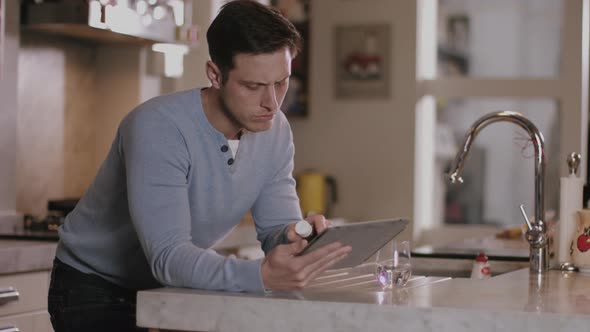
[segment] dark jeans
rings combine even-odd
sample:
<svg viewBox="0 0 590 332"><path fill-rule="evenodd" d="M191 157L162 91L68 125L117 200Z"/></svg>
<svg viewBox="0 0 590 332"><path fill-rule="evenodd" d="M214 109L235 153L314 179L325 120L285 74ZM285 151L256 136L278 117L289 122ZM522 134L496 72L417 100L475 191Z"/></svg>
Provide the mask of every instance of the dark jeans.
<svg viewBox="0 0 590 332"><path fill-rule="evenodd" d="M62 332L125 331L148 331L136 327L136 297L137 291L123 288L92 274L85 274L55 258L49 290L48 303L48 309L55 332Z"/></svg>

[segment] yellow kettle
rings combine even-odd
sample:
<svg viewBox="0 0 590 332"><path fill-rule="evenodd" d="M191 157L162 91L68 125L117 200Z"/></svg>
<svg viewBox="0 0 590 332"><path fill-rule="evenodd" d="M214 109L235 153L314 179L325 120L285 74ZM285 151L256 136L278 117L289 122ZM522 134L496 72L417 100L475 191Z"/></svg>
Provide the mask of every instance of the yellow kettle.
<svg viewBox="0 0 590 332"><path fill-rule="evenodd" d="M328 217L332 206L337 200L337 190L335 178L316 171L308 170L301 173L295 177L297 185L296 187L302 211L304 216L308 215L310 213L317 213L322 214Z"/></svg>

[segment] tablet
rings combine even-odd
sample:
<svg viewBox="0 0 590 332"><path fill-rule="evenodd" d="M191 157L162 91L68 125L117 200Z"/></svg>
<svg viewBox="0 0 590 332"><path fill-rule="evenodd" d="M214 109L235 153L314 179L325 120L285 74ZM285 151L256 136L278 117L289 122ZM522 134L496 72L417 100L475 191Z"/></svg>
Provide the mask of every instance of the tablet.
<svg viewBox="0 0 590 332"><path fill-rule="evenodd" d="M353 223L339 226L335 226L328 228L323 232L314 238L299 255L303 255L328 244L337 241L345 245L350 245L353 249L346 257L334 265L329 269L336 269L354 267L362 263L376 252L388 242L404 230L409 222L405 219L389 219L385 220L381 220Z"/></svg>

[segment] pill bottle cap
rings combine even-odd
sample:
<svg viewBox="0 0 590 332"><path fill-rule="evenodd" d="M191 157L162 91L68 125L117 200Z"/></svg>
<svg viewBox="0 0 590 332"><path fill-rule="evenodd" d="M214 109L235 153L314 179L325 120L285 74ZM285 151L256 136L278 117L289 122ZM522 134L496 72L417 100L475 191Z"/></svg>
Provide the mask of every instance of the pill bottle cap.
<svg viewBox="0 0 590 332"><path fill-rule="evenodd" d="M480 252L478 256L477 256L475 260L478 262L487 262L488 260L488 259L484 252Z"/></svg>
<svg viewBox="0 0 590 332"><path fill-rule="evenodd" d="M312 234L313 230L312 226L307 221L303 220L298 222L297 222L295 226L295 231L300 237L305 238Z"/></svg>

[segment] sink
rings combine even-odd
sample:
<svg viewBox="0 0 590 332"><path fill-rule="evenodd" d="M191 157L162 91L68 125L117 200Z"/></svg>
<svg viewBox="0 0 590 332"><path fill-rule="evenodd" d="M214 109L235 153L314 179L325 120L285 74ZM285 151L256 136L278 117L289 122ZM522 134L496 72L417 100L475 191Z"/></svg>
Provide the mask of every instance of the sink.
<svg viewBox="0 0 590 332"><path fill-rule="evenodd" d="M473 260L469 259L453 259L435 258L413 257L412 260L412 274L415 276L440 277L461 278L470 278L472 268L473 264ZM492 276L492 277L529 267L529 262L513 261L489 260Z"/></svg>
<svg viewBox="0 0 590 332"><path fill-rule="evenodd" d="M439 246L423 245L412 250L412 258L418 257L433 258L468 259L474 259L482 250L490 260L507 261L512 261L529 262L529 257L530 251L526 242L496 239L495 236L491 238L487 237L482 239L470 239L473 244L468 246L465 239L462 243L454 245Z"/></svg>

